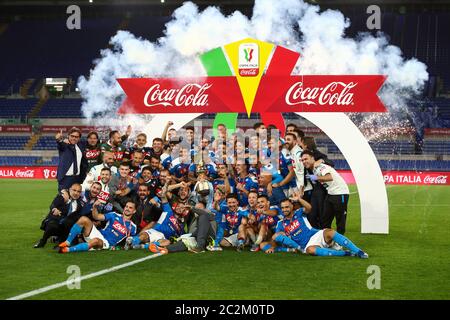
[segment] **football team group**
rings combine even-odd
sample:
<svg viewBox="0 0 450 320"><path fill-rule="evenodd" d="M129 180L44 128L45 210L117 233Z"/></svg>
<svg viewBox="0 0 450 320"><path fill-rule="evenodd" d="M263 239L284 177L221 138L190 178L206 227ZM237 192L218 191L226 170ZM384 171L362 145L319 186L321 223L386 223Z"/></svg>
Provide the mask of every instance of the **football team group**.
<svg viewBox="0 0 450 320"><path fill-rule="evenodd" d="M57 174L58 193L51 203L49 212L40 225L44 235L33 247L42 249L50 239L61 253L106 249L141 249L163 254L185 251L200 253L206 251L220 251L227 247L255 252L296 252L319 256L353 256L368 259L367 254L345 236L349 190L345 182L326 155L318 151L315 141L294 124L289 124L282 132L273 126L256 123L249 134L238 131L230 133L224 125L218 125L211 137L203 135L197 141L194 137L195 128L190 127L177 131L168 122L160 138L154 138L151 147L147 146L147 135L139 132L131 142L131 126L123 136L117 130L110 131L104 142L100 140L98 132L89 132L84 140L80 129L73 127L65 138L60 131L56 136L59 159ZM330 228L335 219L336 231Z"/></svg>

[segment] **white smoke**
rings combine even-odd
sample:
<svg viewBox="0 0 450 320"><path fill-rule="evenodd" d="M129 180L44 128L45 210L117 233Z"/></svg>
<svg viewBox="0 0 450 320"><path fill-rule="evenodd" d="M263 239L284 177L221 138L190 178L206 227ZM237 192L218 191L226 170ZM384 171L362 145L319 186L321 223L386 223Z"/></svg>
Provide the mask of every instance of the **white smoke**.
<svg viewBox="0 0 450 320"><path fill-rule="evenodd" d="M200 12L197 6L189 1L173 12L172 20L166 24L165 36L153 42L137 37L126 31L120 31L109 41L113 48L103 50L88 78L80 77L78 86L84 99L82 110L91 124L106 124L116 127L123 127L130 122L136 130L145 130L146 120L141 116L126 116L119 120L115 114L125 95L115 79L125 77L198 76L205 74L197 56L211 49L249 37L278 44L300 52L301 56L294 72L298 74L386 74L388 78L379 96L393 115L370 116L361 122L364 127L371 124L374 118L389 122L386 126L405 125L394 116L406 110L406 101L412 96L420 91L428 77L425 65L415 59L405 60L399 48L389 44L382 32L374 36L368 33L360 33L356 39L346 37L345 32L351 23L341 12L334 10L326 10L321 12L318 6L307 4L300 0L275 1L267 0L256 0L252 17L248 18L238 11L228 16L224 16L217 7L210 7Z"/></svg>

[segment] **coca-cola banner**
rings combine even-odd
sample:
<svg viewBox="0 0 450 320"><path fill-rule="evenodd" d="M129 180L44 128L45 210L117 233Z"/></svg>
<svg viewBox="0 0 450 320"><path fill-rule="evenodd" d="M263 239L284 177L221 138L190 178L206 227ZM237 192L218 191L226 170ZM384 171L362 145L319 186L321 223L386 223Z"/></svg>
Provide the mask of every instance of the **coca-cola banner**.
<svg viewBox="0 0 450 320"><path fill-rule="evenodd" d="M403 171L384 171L383 174L385 184L406 185L450 185L450 172L425 172ZM355 179L351 171L338 171L344 179L348 184L352 184L356 183Z"/></svg>
<svg viewBox="0 0 450 320"><path fill-rule="evenodd" d="M28 133L32 131L32 126L30 125L0 125L0 132L14 132L18 133L23 132Z"/></svg>
<svg viewBox="0 0 450 320"><path fill-rule="evenodd" d="M424 131L425 135L433 135L446 136L450 136L450 128L426 128Z"/></svg>
<svg viewBox="0 0 450 320"><path fill-rule="evenodd" d="M350 75L330 76L304 75L306 76L262 77L251 111L260 113L265 112L273 113L288 112L383 112L387 110L377 96L377 92L385 80L385 76L377 75ZM127 99L118 112L123 113L200 113L235 112L248 113L237 81L235 77L208 77L191 79L177 78L137 78L117 79L127 95Z"/></svg>
<svg viewBox="0 0 450 320"><path fill-rule="evenodd" d="M0 178L21 179L56 179L57 167L53 166L51 167L47 167L41 166L43 167L0 167Z"/></svg>
<svg viewBox="0 0 450 320"><path fill-rule="evenodd" d="M425 172L403 171L386 171L382 173L386 184L424 185L450 185L450 172ZM56 179L56 175L57 167L0 167L0 178L29 179ZM356 182L352 172L348 170L338 170L339 174L343 177L346 183L351 184L355 184Z"/></svg>

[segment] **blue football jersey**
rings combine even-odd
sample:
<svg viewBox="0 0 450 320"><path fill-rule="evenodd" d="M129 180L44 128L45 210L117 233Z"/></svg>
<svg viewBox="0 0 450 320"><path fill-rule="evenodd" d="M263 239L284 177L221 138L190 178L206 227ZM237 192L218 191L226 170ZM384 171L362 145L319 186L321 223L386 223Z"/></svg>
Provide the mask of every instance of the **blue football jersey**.
<svg viewBox="0 0 450 320"><path fill-rule="evenodd" d="M161 163L164 168L166 169L170 169L172 163L172 159L171 155L164 153L163 153L160 158Z"/></svg>
<svg viewBox="0 0 450 320"><path fill-rule="evenodd" d="M214 190L216 190L217 186L221 185L225 185L224 180L220 179L216 179L212 182ZM230 185L231 193L234 193L235 191L235 183L234 179L230 178L227 178L230 180L228 180Z"/></svg>
<svg viewBox="0 0 450 320"><path fill-rule="evenodd" d="M178 237L184 234L184 224L175 216L171 207L169 203L165 203L161 206L163 211L159 219L153 229L160 232L164 234L165 238L168 239L173 236Z"/></svg>
<svg viewBox="0 0 450 320"><path fill-rule="evenodd" d="M221 226L231 234L239 232L238 231L238 229L241 223L243 218L248 216L248 211L241 208L239 208L236 213L227 209L226 212L222 214Z"/></svg>
<svg viewBox="0 0 450 320"><path fill-rule="evenodd" d="M216 234L215 244L219 246L224 236L226 230L229 235L236 234L238 230L243 218L248 216L248 211L241 209L243 208L238 208L237 212L233 212L227 209L226 212L222 214L222 219L218 226Z"/></svg>
<svg viewBox="0 0 450 320"><path fill-rule="evenodd" d="M223 214L227 212L228 210L227 204L226 200L222 200L219 204L219 211L215 210L216 209L211 209L211 210L215 215L215 221L219 224L221 223Z"/></svg>
<svg viewBox="0 0 450 320"><path fill-rule="evenodd" d="M187 176L189 171L190 164L188 163L182 163L179 158L178 158L173 161L169 170L171 172L169 173L173 175L177 178L181 178Z"/></svg>
<svg viewBox="0 0 450 320"><path fill-rule="evenodd" d="M306 216L303 213L303 208L301 208L296 211L291 219L284 218L284 219L279 221L276 227L276 232L284 232L286 236L290 237L293 240L300 245L300 247L304 250L311 237L319 231L311 226L308 221Z"/></svg>
<svg viewBox="0 0 450 320"><path fill-rule="evenodd" d="M289 152L285 149L284 149L280 152L279 161L280 173L283 177L284 178L288 175L290 171L288 170L293 167L292 163L292 159ZM296 180L294 175L294 178L287 184L283 186L283 189L289 189L289 187L296 187Z"/></svg>
<svg viewBox="0 0 450 320"><path fill-rule="evenodd" d="M275 230L276 227L278 222L284 218L284 216L282 213L281 209L277 206L270 206L269 210L276 211L278 215L274 216L264 214L256 213L256 219L259 223L263 223L267 225L271 230Z"/></svg>
<svg viewBox="0 0 450 320"><path fill-rule="evenodd" d="M107 224L104 229L100 230L99 231L108 242L110 246L115 246L127 237L136 235L137 229L136 225L131 221L124 221L123 216L115 212L111 212L104 215L107 222Z"/></svg>
<svg viewBox="0 0 450 320"><path fill-rule="evenodd" d="M238 184L242 184L247 191L257 190L258 188L258 183L255 177L250 175L249 175L244 178L238 177L236 179L236 185ZM246 193L242 191L241 191L236 188L238 196L240 206L247 206L248 204L248 198Z"/></svg>

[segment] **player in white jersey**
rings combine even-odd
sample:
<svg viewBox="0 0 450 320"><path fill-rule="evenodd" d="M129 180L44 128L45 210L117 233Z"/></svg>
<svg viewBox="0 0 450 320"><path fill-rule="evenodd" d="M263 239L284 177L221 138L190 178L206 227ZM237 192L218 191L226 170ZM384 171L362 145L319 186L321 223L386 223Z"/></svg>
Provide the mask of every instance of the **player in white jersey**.
<svg viewBox="0 0 450 320"><path fill-rule="evenodd" d="M303 150L299 145L297 135L288 132L285 136L285 142L288 147L292 161L293 168L295 173L297 186L301 196L307 191L312 190L312 187L310 183L306 181L305 176L305 169L301 159L301 155Z"/></svg>
<svg viewBox="0 0 450 320"><path fill-rule="evenodd" d="M301 157L302 162L305 168L313 170L314 175L309 175L308 178L313 182L320 182L327 190L328 194L325 199L324 208L324 222L323 228L331 228L332 220L336 218L337 231L341 234L345 233L346 220L347 214L347 206L349 198L349 190L347 185L344 180L335 169L323 163L316 163L313 152L306 150L302 152Z"/></svg>

